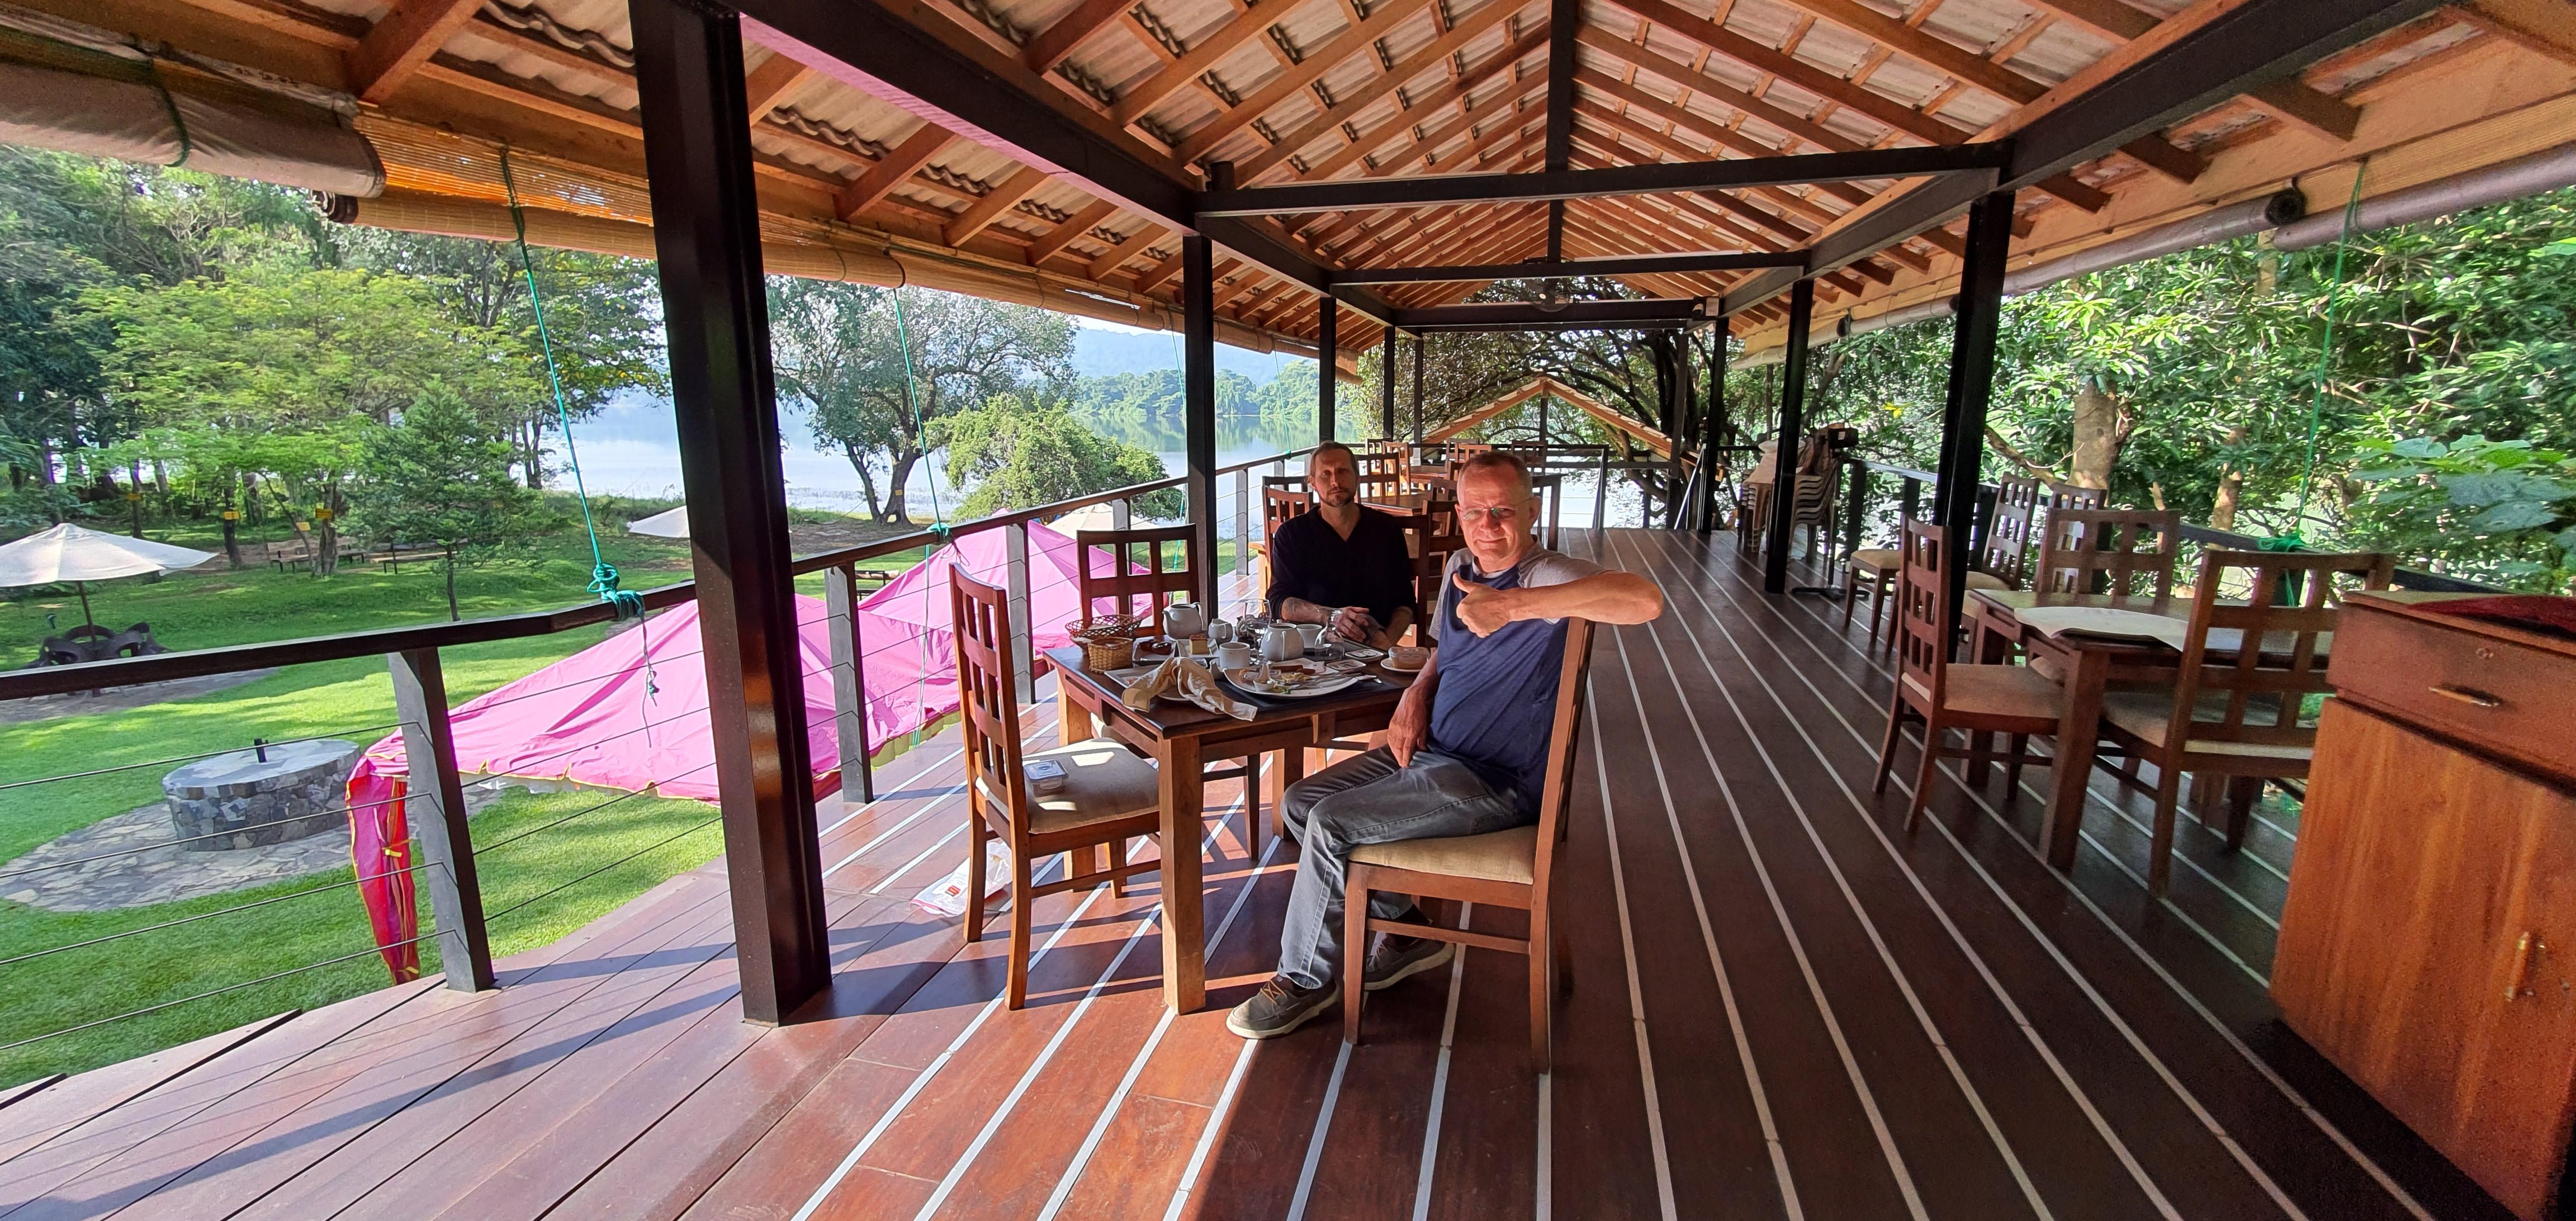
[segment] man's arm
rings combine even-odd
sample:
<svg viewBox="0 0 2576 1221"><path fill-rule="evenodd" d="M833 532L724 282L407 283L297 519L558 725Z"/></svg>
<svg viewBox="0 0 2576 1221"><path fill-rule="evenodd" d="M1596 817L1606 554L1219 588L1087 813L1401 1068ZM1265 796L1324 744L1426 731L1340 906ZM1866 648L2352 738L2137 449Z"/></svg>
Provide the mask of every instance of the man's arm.
<svg viewBox="0 0 2576 1221"><path fill-rule="evenodd" d="M1438 655L1435 649L1401 698L1391 717L1385 744L1400 767L1408 766L1413 752L1428 743L1431 710L1438 681Z"/></svg>
<svg viewBox="0 0 2576 1221"><path fill-rule="evenodd" d="M1408 605L1399 605L1382 629L1371 642L1374 647L1389 648L1400 642L1406 629L1414 623L1413 608Z"/></svg>
<svg viewBox="0 0 2576 1221"><path fill-rule="evenodd" d="M1457 616L1471 630L1483 637L1514 621L1579 617L1598 623L1619 625L1644 623L1659 617L1663 609L1662 589L1652 581L1635 574L1612 570L1552 585L1501 590L1469 582L1463 573L1452 573L1452 581L1461 593Z"/></svg>

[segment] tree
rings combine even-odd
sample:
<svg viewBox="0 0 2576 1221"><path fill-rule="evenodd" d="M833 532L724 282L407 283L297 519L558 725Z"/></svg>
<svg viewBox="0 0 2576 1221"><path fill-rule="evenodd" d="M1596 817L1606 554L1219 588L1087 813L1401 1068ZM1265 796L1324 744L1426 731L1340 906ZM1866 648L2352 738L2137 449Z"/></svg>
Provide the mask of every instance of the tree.
<svg viewBox="0 0 2576 1221"><path fill-rule="evenodd" d="M315 572L328 573L337 560L337 516L347 511L346 486L369 424L389 424L431 385L458 399L483 420L507 420L544 395L540 373L515 356L505 336L454 321L416 279L357 270L253 268L221 280L193 280L157 289L133 284L91 291L83 301L116 335L103 363L111 395L136 417L135 435L153 431L171 439L172 454L206 476L265 478L286 504L314 513L318 538Z"/></svg>
<svg viewBox="0 0 2576 1221"><path fill-rule="evenodd" d="M524 525L535 510L537 495L513 477L515 447L490 420L478 417L462 399L434 384L390 426L371 429L362 447L355 498L356 523L388 541L432 542L441 548L450 621L461 618L454 586L459 553L467 548L492 545Z"/></svg>
<svg viewBox="0 0 2576 1221"><path fill-rule="evenodd" d="M534 247L528 249L570 418L587 419L621 391L667 394L658 288L651 262L608 255ZM419 280L456 322L503 338L541 379L545 354L517 244L351 227L334 232L346 263ZM543 487L545 435L559 426L550 394L528 400L508 422L518 462L530 487Z"/></svg>
<svg viewBox="0 0 2576 1221"><path fill-rule="evenodd" d="M876 520L907 522L904 489L911 472L932 446L923 431L930 423L1003 394L1059 392L1071 381L1072 321L1059 313L940 292L905 292L844 283L773 278L770 289L774 361L782 388L806 407L816 441L840 449L860 474ZM879 501L874 464L880 454L885 458L885 492Z"/></svg>
<svg viewBox="0 0 2576 1221"><path fill-rule="evenodd" d="M1160 458L1148 450L1099 436L1068 412L1062 403L1005 394L989 398L982 407L950 414L932 426L934 443L945 448L949 478L957 485L975 485L958 510L967 519L1043 505L1167 477ZM1177 489L1163 489L1138 498L1137 509L1150 518L1178 518L1186 511L1184 495Z"/></svg>

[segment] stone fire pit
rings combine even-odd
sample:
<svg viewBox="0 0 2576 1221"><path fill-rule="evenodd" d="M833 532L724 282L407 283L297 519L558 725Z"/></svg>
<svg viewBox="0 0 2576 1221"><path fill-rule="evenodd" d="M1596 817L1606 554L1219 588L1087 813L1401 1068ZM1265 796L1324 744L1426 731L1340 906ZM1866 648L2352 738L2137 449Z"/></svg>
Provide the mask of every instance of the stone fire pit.
<svg viewBox="0 0 2576 1221"><path fill-rule="evenodd" d="M266 746L264 762L258 750L244 750L195 761L169 773L164 779L165 802L177 837L186 851L218 851L281 843L329 830L344 823L345 782L362 748L350 740L324 739Z"/></svg>

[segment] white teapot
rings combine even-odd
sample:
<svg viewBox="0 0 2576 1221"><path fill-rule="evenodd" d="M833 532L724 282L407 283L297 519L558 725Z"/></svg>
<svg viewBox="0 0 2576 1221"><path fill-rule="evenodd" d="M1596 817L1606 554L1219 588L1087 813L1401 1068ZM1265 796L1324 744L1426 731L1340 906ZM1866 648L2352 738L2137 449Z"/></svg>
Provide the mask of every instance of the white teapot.
<svg viewBox="0 0 2576 1221"><path fill-rule="evenodd" d="M1176 602L1165 607L1163 614L1164 635L1173 639L1180 640L1198 635L1205 630L1206 622L1202 609L1196 603Z"/></svg>
<svg viewBox="0 0 2576 1221"><path fill-rule="evenodd" d="M1273 623L1262 633L1260 653L1265 661L1277 662L1300 659L1304 652L1304 642L1302 634L1292 625Z"/></svg>

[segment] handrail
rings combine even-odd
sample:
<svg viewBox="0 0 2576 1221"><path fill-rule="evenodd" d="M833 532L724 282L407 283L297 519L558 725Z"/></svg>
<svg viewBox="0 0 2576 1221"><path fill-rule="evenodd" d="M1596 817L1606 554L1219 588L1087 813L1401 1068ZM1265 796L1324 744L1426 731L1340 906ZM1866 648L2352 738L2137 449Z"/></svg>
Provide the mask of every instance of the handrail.
<svg viewBox="0 0 2576 1221"><path fill-rule="evenodd" d="M451 623L398 627L57 666L0 671L0 701L387 654L541 636L612 621L616 609L605 603L589 603L551 611L524 612ZM982 518L948 528L946 539L1002 528L1186 485L1187 476L1174 476ZM944 541L941 531L923 530L795 559L790 572L804 576ZM659 610L691 600L695 595L693 579L640 592L646 610ZM1217 476L1274 464L1311 452L1311 446L1217 469Z"/></svg>
<svg viewBox="0 0 2576 1221"><path fill-rule="evenodd" d="M2393 570L2391 581L2398 588L2437 592L2510 593L2500 587L2429 572L2400 567ZM2257 537L2193 523L2183 523L2180 534L2184 540L2205 545L2246 550L2260 550L2263 540ZM1940 479L1936 473L1851 456L1847 461L1872 472L1890 475L1927 485L1937 485ZM1980 490L1995 490L1996 485L1981 483Z"/></svg>

